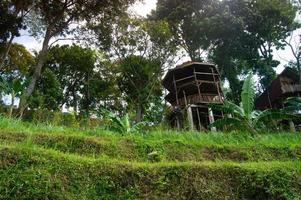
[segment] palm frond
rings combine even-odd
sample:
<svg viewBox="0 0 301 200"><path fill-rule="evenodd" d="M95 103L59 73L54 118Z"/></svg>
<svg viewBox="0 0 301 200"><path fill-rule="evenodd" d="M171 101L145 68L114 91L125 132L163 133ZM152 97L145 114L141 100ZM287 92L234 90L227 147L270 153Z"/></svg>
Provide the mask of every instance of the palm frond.
<svg viewBox="0 0 301 200"><path fill-rule="evenodd" d="M209 125L209 128L213 127L220 128L224 127L225 126L229 126L233 128L239 129L241 128L243 124L242 121L236 118L222 118L224 119L219 119Z"/></svg>
<svg viewBox="0 0 301 200"><path fill-rule="evenodd" d="M139 132L145 127L149 125L149 123L147 122L141 122L134 124L131 128L131 132Z"/></svg>
<svg viewBox="0 0 301 200"><path fill-rule="evenodd" d="M288 102L288 104L292 102L297 103L301 103L301 97L288 97L286 101L287 104Z"/></svg>
<svg viewBox="0 0 301 200"><path fill-rule="evenodd" d="M295 118L296 116L292 114L284 112L283 110L269 109L264 111L263 111L258 115L256 119L254 119L253 123L255 127L259 126L260 123L268 123L273 120L274 121L290 120Z"/></svg>
<svg viewBox="0 0 301 200"><path fill-rule="evenodd" d="M262 112L263 111L255 110L253 111L252 111L251 115L251 119L257 119L260 114L261 116Z"/></svg>
<svg viewBox="0 0 301 200"><path fill-rule="evenodd" d="M125 133L129 133L131 131L131 127L128 114L124 114L126 115L122 118L121 123L122 127L123 125L124 131Z"/></svg>
<svg viewBox="0 0 301 200"><path fill-rule="evenodd" d="M301 97L289 97L285 102L285 106L284 110L288 111L289 112L296 112L301 111Z"/></svg>
<svg viewBox="0 0 301 200"><path fill-rule="evenodd" d="M244 112L243 108L231 102L226 102L226 104L229 108L233 110L233 114L238 115L240 117L244 117Z"/></svg>
<svg viewBox="0 0 301 200"><path fill-rule="evenodd" d="M237 116L242 117L244 113L243 112L242 108L231 102L227 101L223 104L225 105L213 104L211 104L208 106L215 110L221 111L228 114L239 115Z"/></svg>

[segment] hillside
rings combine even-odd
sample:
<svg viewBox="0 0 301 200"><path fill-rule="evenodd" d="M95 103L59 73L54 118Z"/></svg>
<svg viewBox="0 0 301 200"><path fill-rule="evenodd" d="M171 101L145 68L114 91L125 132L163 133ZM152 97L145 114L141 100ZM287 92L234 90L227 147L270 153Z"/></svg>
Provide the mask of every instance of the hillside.
<svg viewBox="0 0 301 200"><path fill-rule="evenodd" d="M0 199L298 199L301 195L301 135L286 133L257 135L254 139L245 133L227 133L202 134L196 133L154 132L144 135L136 135L122 136L96 129L92 130L78 130L47 125L35 125L0 117L1 160L0 167Z"/></svg>

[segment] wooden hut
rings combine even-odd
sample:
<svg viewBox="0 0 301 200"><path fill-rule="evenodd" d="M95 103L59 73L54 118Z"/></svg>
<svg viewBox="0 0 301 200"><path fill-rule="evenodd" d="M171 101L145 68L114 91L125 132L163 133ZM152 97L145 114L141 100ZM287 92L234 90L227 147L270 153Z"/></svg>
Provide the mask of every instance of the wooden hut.
<svg viewBox="0 0 301 200"><path fill-rule="evenodd" d="M301 96L301 85L299 82L299 77L297 71L291 68L286 68L282 73L277 76L277 77L265 91L256 99L255 104L256 109L260 110L264 110L270 108L279 108L277 109L283 108L283 104L285 100L289 97L297 96Z"/></svg>
<svg viewBox="0 0 301 200"><path fill-rule="evenodd" d="M173 112L170 117L170 122L179 128L183 128L185 119L188 119L189 125L191 129L208 129L208 125L218 118L222 117L222 113L214 113L207 105L212 103L219 104L223 104L224 98L221 88L220 75L214 64L195 62L190 61L178 66L173 69L169 70L163 80L163 85L167 90L169 92L165 98L172 106Z"/></svg>
<svg viewBox="0 0 301 200"><path fill-rule="evenodd" d="M284 103L287 98L290 97L301 97L301 85L299 81L299 77L297 71L291 68L286 68L282 73L277 76L277 77L265 91L256 99L255 104L256 109L261 110L263 110L271 108L276 109L280 109L284 107ZM301 119L292 121L285 122L284 120L283 124L287 124L292 132L296 130L295 126L301 128Z"/></svg>

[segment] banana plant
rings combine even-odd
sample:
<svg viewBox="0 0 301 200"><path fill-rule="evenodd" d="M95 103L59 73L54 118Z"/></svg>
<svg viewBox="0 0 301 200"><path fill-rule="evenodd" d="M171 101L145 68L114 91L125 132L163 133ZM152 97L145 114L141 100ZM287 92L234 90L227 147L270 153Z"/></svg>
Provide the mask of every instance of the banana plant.
<svg viewBox="0 0 301 200"><path fill-rule="evenodd" d="M291 119L295 116L293 114L285 112L284 110L268 109L264 111L259 111L254 109L254 104L255 92L252 73L250 73L244 82L241 94L241 102L239 106L231 102L226 101L224 105L209 105L214 109L224 112L227 116L225 118L219 119L212 123L210 127L224 128L240 130L246 130L253 134L257 134L258 130L269 128L277 129L277 122L287 119Z"/></svg>
<svg viewBox="0 0 301 200"><path fill-rule="evenodd" d="M146 122L139 122L135 124L131 124L130 121L128 114L126 114L122 117L117 116L116 114L108 110L104 109L101 110L101 115L109 122L103 126L107 130L108 130L121 134L128 134L140 132L144 127L148 125L148 123Z"/></svg>
<svg viewBox="0 0 301 200"><path fill-rule="evenodd" d="M301 97L290 97L286 100L285 104L285 108L284 109L288 112L290 112L297 115L301 115Z"/></svg>

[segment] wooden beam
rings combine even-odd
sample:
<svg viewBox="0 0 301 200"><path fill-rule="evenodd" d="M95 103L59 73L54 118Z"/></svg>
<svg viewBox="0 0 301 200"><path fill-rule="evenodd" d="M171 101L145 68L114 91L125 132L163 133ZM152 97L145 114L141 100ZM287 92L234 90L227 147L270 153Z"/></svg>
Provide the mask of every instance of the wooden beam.
<svg viewBox="0 0 301 200"><path fill-rule="evenodd" d="M216 85L216 86L218 93L219 99L222 103L222 99L221 94L219 88L219 84L220 83L216 82L215 75L213 75L213 79ZM212 74L214 74L213 68L211 68Z"/></svg>
<svg viewBox="0 0 301 200"><path fill-rule="evenodd" d="M197 72L195 72L196 74L203 75L215 75L219 76L219 74L213 72L213 73ZM212 69L212 68L211 67L211 69Z"/></svg>
<svg viewBox="0 0 301 200"><path fill-rule="evenodd" d="M183 90L183 93L185 102L185 106L186 108L188 104L187 101L185 90Z"/></svg>
<svg viewBox="0 0 301 200"><path fill-rule="evenodd" d="M175 80L174 73L173 75L173 80L175 91L176 97L176 101L178 107L179 105L178 95L177 88Z"/></svg>
<svg viewBox="0 0 301 200"><path fill-rule="evenodd" d="M198 82L197 77L195 73L196 71L195 72L195 68L194 66L194 71L195 81L197 85L199 96L199 98L200 102L202 98L199 85L198 86Z"/></svg>
<svg viewBox="0 0 301 200"><path fill-rule="evenodd" d="M174 80L177 82L178 82L188 79L193 79L195 77L193 76L188 76L190 77L186 77L181 79Z"/></svg>
<svg viewBox="0 0 301 200"><path fill-rule="evenodd" d="M180 84L182 85L178 87L179 89L182 88L186 86L192 85L193 86L198 86L193 82L188 82L190 83Z"/></svg>
<svg viewBox="0 0 301 200"><path fill-rule="evenodd" d="M198 85L199 84L206 83L215 84L219 82L211 81L201 80L197 80Z"/></svg>

